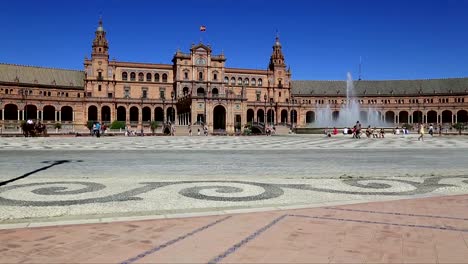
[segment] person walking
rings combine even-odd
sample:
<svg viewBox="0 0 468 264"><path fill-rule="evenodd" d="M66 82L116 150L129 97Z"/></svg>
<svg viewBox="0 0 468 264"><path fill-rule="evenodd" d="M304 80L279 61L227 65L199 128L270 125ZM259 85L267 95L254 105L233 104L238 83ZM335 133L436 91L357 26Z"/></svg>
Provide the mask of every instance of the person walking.
<svg viewBox="0 0 468 264"><path fill-rule="evenodd" d="M424 125L422 124L420 124L419 128L419 132L420 136L418 137L418 141L420 140L424 141Z"/></svg>

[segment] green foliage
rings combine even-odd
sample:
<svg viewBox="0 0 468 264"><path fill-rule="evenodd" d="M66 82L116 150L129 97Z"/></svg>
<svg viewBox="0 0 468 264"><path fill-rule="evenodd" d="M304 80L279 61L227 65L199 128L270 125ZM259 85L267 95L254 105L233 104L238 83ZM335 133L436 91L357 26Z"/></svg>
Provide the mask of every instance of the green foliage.
<svg viewBox="0 0 468 264"><path fill-rule="evenodd" d="M89 130L92 130L94 122L95 121L87 121L86 126Z"/></svg>
<svg viewBox="0 0 468 264"><path fill-rule="evenodd" d="M414 128L412 124L406 123L402 125L402 129L403 127L408 129L409 130L413 130L413 128Z"/></svg>
<svg viewBox="0 0 468 264"><path fill-rule="evenodd" d="M463 130L465 129L465 124L463 123L455 123L452 127L458 131L459 133L460 136L462 131Z"/></svg>
<svg viewBox="0 0 468 264"><path fill-rule="evenodd" d="M151 121L150 126L152 133L154 134L158 127L160 127L160 123L156 121Z"/></svg>
<svg viewBox="0 0 468 264"><path fill-rule="evenodd" d="M55 129L61 129L62 128L62 124L60 123L55 123L54 126Z"/></svg>
<svg viewBox="0 0 468 264"><path fill-rule="evenodd" d="M112 122L110 126L110 129L124 129L126 125L125 121L118 121L116 120Z"/></svg>
<svg viewBox="0 0 468 264"><path fill-rule="evenodd" d="M244 127L243 135L251 135L252 133L251 127L246 127L245 129Z"/></svg>

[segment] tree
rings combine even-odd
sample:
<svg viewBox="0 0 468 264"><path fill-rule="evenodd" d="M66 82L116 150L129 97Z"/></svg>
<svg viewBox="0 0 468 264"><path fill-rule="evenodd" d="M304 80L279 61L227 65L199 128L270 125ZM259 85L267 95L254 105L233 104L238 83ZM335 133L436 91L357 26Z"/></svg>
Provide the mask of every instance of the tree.
<svg viewBox="0 0 468 264"><path fill-rule="evenodd" d="M55 123L54 126L55 129L60 130L62 127L61 123Z"/></svg>
<svg viewBox="0 0 468 264"><path fill-rule="evenodd" d="M150 126L153 136L155 133L155 132L159 126L160 125L159 122L155 121L151 121Z"/></svg>
<svg viewBox="0 0 468 264"><path fill-rule="evenodd" d="M463 123L457 123L452 126L452 127L457 130L458 130L460 136L462 134L462 130L466 129L465 128L465 124Z"/></svg>
<svg viewBox="0 0 468 264"><path fill-rule="evenodd" d="M86 127L91 131L93 127L94 123L94 121L87 121Z"/></svg>
<svg viewBox="0 0 468 264"><path fill-rule="evenodd" d="M110 126L110 129L124 129L126 125L125 121L118 121L116 120L112 122Z"/></svg>

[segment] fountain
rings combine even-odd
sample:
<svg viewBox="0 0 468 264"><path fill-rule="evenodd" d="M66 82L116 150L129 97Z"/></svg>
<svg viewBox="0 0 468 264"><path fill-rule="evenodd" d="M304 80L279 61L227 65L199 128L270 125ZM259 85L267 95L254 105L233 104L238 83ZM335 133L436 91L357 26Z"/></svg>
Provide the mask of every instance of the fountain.
<svg viewBox="0 0 468 264"><path fill-rule="evenodd" d="M342 103L339 110L332 110L329 103L325 106L318 104L316 106L316 121L308 124L312 127L320 128L345 127L353 127L359 120L363 128L369 125L373 127L387 127L390 125L382 120L380 112L370 107L366 110L361 110L361 106L358 99L355 97L354 90L354 86L351 74L348 71L347 75L346 90L346 101Z"/></svg>

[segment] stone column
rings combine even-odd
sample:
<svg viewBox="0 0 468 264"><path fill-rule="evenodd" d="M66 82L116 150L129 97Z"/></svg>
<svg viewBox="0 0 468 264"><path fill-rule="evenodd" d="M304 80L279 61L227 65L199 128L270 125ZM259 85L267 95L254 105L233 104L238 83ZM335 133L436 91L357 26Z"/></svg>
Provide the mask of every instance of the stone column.
<svg viewBox="0 0 468 264"><path fill-rule="evenodd" d="M75 119L75 111L73 111L72 114L72 120L74 123Z"/></svg>
<svg viewBox="0 0 468 264"><path fill-rule="evenodd" d="M458 115L454 114L452 120L454 117L454 121L456 121L451 123L457 123L458 121L457 120L457 116Z"/></svg>
<svg viewBox="0 0 468 264"><path fill-rule="evenodd" d="M61 111L58 111L58 121L61 122Z"/></svg>
<svg viewBox="0 0 468 264"><path fill-rule="evenodd" d="M39 110L37 110L36 117L37 120L41 119L40 118L39 114Z"/></svg>
<svg viewBox="0 0 468 264"><path fill-rule="evenodd" d="M23 110L21 110L21 114L22 120L25 120L25 111Z"/></svg>
<svg viewBox="0 0 468 264"><path fill-rule="evenodd" d="M58 117L57 119L58 115L58 111L55 111L55 116L54 114L55 120L56 123L58 119Z"/></svg>
<svg viewBox="0 0 468 264"><path fill-rule="evenodd" d="M5 121L4 115L5 109L3 109L2 112L2 118L1 116L3 122L4 119Z"/></svg>
<svg viewBox="0 0 468 264"><path fill-rule="evenodd" d="M17 119L18 121L21 120L20 117L20 110L16 110L18 111L17 114Z"/></svg>
<svg viewBox="0 0 468 264"><path fill-rule="evenodd" d="M154 121L155 119L154 113L154 109L151 109L150 117L150 121Z"/></svg>

